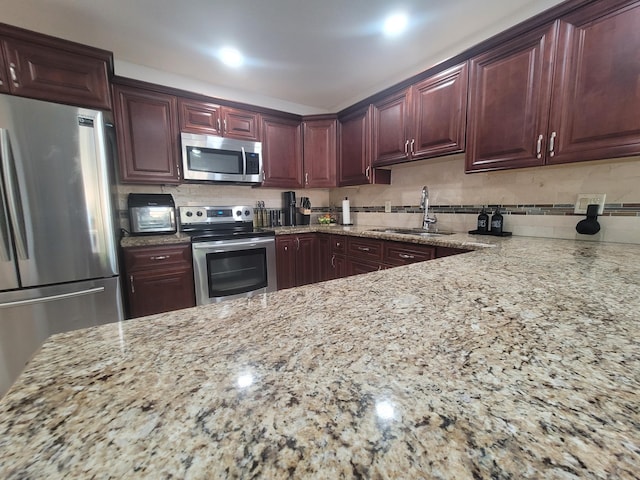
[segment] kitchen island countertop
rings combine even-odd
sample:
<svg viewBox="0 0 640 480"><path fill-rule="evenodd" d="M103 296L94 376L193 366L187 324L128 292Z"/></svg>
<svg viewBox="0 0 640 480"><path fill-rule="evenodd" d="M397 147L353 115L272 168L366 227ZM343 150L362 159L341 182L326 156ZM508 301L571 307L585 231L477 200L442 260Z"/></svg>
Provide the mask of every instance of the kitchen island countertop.
<svg viewBox="0 0 640 480"><path fill-rule="evenodd" d="M640 464L640 268L640 246L514 237L481 239L494 248L224 303L199 307L56 335L47 341L0 403L0 478L10 478L416 478L637 478Z"/></svg>

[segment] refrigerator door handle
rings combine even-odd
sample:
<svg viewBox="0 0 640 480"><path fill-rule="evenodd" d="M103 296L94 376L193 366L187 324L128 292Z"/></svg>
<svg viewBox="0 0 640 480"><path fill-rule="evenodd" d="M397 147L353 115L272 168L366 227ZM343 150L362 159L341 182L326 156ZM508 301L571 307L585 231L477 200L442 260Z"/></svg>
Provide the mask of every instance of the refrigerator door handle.
<svg viewBox="0 0 640 480"><path fill-rule="evenodd" d="M36 304L70 298L93 294L97 293L101 293L105 291L105 287L98 287L89 289L73 292L31 299L26 300L14 301L4 303L0 303L0 308L8 308Z"/></svg>
<svg viewBox="0 0 640 480"><path fill-rule="evenodd" d="M5 201L4 187L0 176L0 220L2 224L0 227L0 261L9 262L13 262L13 254L10 233L10 226L7 208ZM0 155L2 155L2 151L0 149Z"/></svg>
<svg viewBox="0 0 640 480"><path fill-rule="evenodd" d="M24 259L28 259L29 255L28 251L26 229L20 195L16 190L18 187L17 176L15 170L15 164L8 130L0 128L0 157L5 175L5 182L6 194L9 210L11 214L11 219L14 229L16 250L19 258Z"/></svg>

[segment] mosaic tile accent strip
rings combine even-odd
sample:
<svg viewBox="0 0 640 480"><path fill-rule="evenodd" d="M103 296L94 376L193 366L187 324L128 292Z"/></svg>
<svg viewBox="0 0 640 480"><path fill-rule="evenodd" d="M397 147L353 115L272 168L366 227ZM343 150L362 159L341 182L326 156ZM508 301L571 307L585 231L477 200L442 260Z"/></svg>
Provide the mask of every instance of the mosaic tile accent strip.
<svg viewBox="0 0 640 480"><path fill-rule="evenodd" d="M585 216L582 214L574 214L574 204L523 204L521 205L500 205L502 213L508 215L558 215ZM490 214L494 211L498 205L438 205L430 206L430 210L434 213L461 214L479 214L484 206ZM640 216L640 203L628 203L626 204L605 204L604 212L601 216ZM382 213L385 211L384 206L365 206L361 207L351 206L351 212ZM421 213L422 211L419 206L392 206L391 213ZM328 208L318 208L317 212L325 212L336 211Z"/></svg>
<svg viewBox="0 0 640 480"><path fill-rule="evenodd" d="M585 216L582 214L574 214L574 204L523 204L521 205L500 205L501 213L508 215L558 215ZM484 206L490 214L498 205L438 205L430 206L430 210L434 213L459 214L479 214ZM640 203L626 203L624 204L605 204L604 212L601 216L621 216L640 217ZM351 212L376 213L385 213L385 206L351 206ZM392 206L391 213L423 213L419 206ZM341 210L336 207L312 207L312 214L332 213L339 214ZM128 210L117 210L118 218L128 220Z"/></svg>

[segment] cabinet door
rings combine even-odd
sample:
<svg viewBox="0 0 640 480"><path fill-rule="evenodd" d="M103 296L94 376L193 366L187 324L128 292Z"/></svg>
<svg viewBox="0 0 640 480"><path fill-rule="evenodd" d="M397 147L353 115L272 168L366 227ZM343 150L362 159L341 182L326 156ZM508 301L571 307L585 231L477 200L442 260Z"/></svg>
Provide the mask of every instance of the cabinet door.
<svg viewBox="0 0 640 480"><path fill-rule="evenodd" d="M340 120L340 145L339 168L339 185L342 186L366 184L370 183L369 179L370 173L370 112L368 108L354 113Z"/></svg>
<svg viewBox="0 0 640 480"><path fill-rule="evenodd" d="M332 252L331 251L331 235L320 233L316 235L316 249L318 262L317 267L318 267L317 278L318 281L325 281L333 278Z"/></svg>
<svg viewBox="0 0 640 480"><path fill-rule="evenodd" d="M180 267L182 268L158 269L144 270L128 274L126 279L128 291L129 309L129 318L132 318L175 310L195 306L194 281L192 268Z"/></svg>
<svg viewBox="0 0 640 480"><path fill-rule="evenodd" d="M300 122L274 117L262 116L263 150L263 163L265 175L263 187L303 188L302 161L302 131Z"/></svg>
<svg viewBox="0 0 640 480"><path fill-rule="evenodd" d="M259 129L259 114L253 112L235 109L227 107L222 107L222 121L223 135L228 137L241 139L258 141L260 140Z"/></svg>
<svg viewBox="0 0 640 480"><path fill-rule="evenodd" d="M549 111L555 25L535 30L503 45L473 58L470 62L470 72L466 171L481 171L542 165L544 161L542 150L545 140Z"/></svg>
<svg viewBox="0 0 640 480"><path fill-rule="evenodd" d="M276 236L276 262L277 284L279 290L295 287L297 279L296 276L296 244L294 235Z"/></svg>
<svg viewBox="0 0 640 480"><path fill-rule="evenodd" d="M8 72L5 61L4 57L4 53L1 47L1 42L0 45L0 93L9 93L9 78L7 72Z"/></svg>
<svg viewBox="0 0 640 480"><path fill-rule="evenodd" d="M383 265L381 263L373 262L355 258L351 258L347 257L346 263L347 275L355 275L377 271L383 269Z"/></svg>
<svg viewBox="0 0 640 480"><path fill-rule="evenodd" d="M408 137L409 101L409 88L373 105L373 166L382 166L407 161L410 157L410 141Z"/></svg>
<svg viewBox="0 0 640 480"><path fill-rule="evenodd" d="M336 187L337 147L336 141L337 133L337 119L322 119L320 120L308 120L303 123L304 155L304 181L305 187L312 188L316 187L321 188L327 188Z"/></svg>
<svg viewBox="0 0 640 480"><path fill-rule="evenodd" d="M220 128L221 124L220 117L220 106L210 103L180 98L178 101L180 131L216 135L221 135Z"/></svg>
<svg viewBox="0 0 640 480"><path fill-rule="evenodd" d="M559 35L558 64L556 68L549 131L550 137L547 152L547 163L553 164L640 154L640 5L636 1L632 5L612 11L597 3L581 9L562 20Z"/></svg>
<svg viewBox="0 0 640 480"><path fill-rule="evenodd" d="M317 239L315 234L301 234L296 237L296 251L297 249L296 262L297 286L309 284L317 282L319 277L318 272L318 262Z"/></svg>
<svg viewBox="0 0 640 480"><path fill-rule="evenodd" d="M465 150L466 113L467 107L468 74L467 62L427 79L413 86L412 95L413 112L412 114L411 151L413 159L432 157L448 154L461 152Z"/></svg>
<svg viewBox="0 0 640 480"><path fill-rule="evenodd" d="M332 266L331 277L333 279L342 278L348 276L347 266L347 262L345 257L341 255L333 254L331 260L331 268Z"/></svg>
<svg viewBox="0 0 640 480"><path fill-rule="evenodd" d="M123 183L170 184L179 184L179 159L177 117L177 100L174 96L132 87L116 85L114 91L121 179Z"/></svg>
<svg viewBox="0 0 640 480"><path fill-rule="evenodd" d="M62 103L111 110L111 103L108 82L108 68L106 60L65 51L38 44L11 39L2 41L7 65L10 69L9 89L13 94Z"/></svg>

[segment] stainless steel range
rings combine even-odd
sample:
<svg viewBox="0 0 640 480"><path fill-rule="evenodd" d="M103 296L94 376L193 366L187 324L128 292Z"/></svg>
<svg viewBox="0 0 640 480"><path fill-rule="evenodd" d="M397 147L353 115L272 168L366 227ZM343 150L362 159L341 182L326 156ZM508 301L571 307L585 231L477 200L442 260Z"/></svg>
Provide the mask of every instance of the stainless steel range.
<svg viewBox="0 0 640 480"><path fill-rule="evenodd" d="M253 228L253 208L248 206L188 206L179 207L180 230L191 235L196 299L198 305L214 303L233 298L248 297L277 290L276 267L275 232Z"/></svg>

